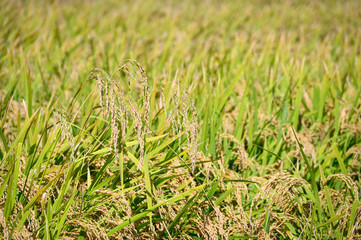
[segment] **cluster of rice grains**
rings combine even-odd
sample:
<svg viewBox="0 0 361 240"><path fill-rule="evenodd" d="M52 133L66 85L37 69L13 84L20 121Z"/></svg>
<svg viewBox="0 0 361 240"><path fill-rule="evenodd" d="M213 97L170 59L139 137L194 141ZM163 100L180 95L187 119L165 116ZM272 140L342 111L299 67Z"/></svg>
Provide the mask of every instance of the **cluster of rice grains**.
<svg viewBox="0 0 361 240"><path fill-rule="evenodd" d="M129 125L133 127L137 134L140 153L138 169L140 169L142 165L145 153L145 137L156 133L151 129L150 114L150 100L151 94L146 73L142 66L136 60L127 60L124 64L119 67L114 73L110 75L104 71L98 68L94 69L91 75L95 75L98 84L100 96L100 105L105 115L106 119L110 118L111 138L111 145L116 157L118 157L119 144L125 143ZM173 134L179 138L179 149L181 149L182 140L182 136L185 131L190 159L194 170L197 158L198 120L194 99L193 101L186 90L181 93L181 87L178 79L176 82L177 90L173 92L172 98L173 102L173 107L168 114L164 94L160 93L164 114L171 119ZM127 77L127 92L118 80L113 76L117 73L122 77Z"/></svg>
<svg viewBox="0 0 361 240"><path fill-rule="evenodd" d="M172 98L174 103L173 110L169 114L171 118L173 133L178 135L179 145L179 149L181 148L182 132L184 131L186 135L189 154L191 160L193 172L195 167L197 158L197 148L198 124L198 120L197 113L195 107L194 101L190 97L187 90L181 92L181 86L179 80L176 75L174 84L176 85L176 91L173 92ZM191 112L191 120L189 120L189 112Z"/></svg>

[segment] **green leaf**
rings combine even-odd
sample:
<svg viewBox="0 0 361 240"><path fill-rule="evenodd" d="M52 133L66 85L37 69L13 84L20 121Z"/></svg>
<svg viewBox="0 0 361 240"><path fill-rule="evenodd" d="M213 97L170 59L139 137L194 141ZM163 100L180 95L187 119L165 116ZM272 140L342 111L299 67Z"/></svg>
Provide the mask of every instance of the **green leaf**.
<svg viewBox="0 0 361 240"><path fill-rule="evenodd" d="M236 187L233 187L229 189L225 192L215 201L215 205L220 205L223 201L225 199L234 191Z"/></svg>

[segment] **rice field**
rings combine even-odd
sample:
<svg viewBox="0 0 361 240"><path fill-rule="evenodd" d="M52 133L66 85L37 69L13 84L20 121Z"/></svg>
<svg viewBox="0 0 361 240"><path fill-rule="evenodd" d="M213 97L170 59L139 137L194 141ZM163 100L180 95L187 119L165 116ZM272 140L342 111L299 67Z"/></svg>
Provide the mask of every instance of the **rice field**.
<svg viewBox="0 0 361 240"><path fill-rule="evenodd" d="M2 0L0 4L0 239L310 239L361 239L361 1L262 0L250 1L227 0L169 1L152 0L118 1L112 0L38 1Z"/></svg>

